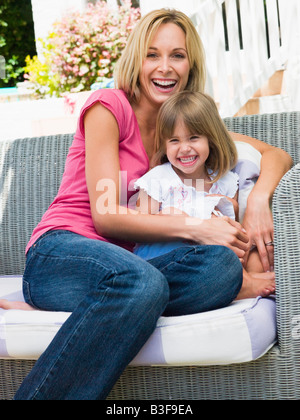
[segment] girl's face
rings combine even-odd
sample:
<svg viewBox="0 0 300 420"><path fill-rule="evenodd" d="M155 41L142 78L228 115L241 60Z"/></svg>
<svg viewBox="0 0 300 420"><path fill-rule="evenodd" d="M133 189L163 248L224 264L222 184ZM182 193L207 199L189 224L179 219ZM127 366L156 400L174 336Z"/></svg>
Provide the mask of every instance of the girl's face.
<svg viewBox="0 0 300 420"><path fill-rule="evenodd" d="M170 96L176 92L182 91L186 86L188 81L190 68L188 56L186 48L185 32L177 25L173 23L167 23L161 25L153 37L148 50L147 55L143 63L142 69L139 77L140 83L141 100L146 99L151 103L158 107Z"/></svg>
<svg viewBox="0 0 300 420"><path fill-rule="evenodd" d="M182 120L178 118L172 138L166 140L166 154L169 161L172 164L173 168L182 180L187 179L207 179L207 174L205 164L210 152L208 138L204 135L195 134L190 132L186 127Z"/></svg>

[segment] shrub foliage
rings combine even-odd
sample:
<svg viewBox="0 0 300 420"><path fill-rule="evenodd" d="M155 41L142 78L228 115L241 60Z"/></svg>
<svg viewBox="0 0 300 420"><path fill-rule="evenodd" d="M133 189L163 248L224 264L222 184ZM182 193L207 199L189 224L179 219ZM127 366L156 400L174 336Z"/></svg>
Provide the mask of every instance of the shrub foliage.
<svg viewBox="0 0 300 420"><path fill-rule="evenodd" d="M26 58L26 76L38 97L47 96L60 96L66 92L77 92L88 90L93 83L103 81L103 79L112 77L115 65L126 43L128 36L140 17L139 9L131 7L131 2L127 0L116 9L110 8L105 1L98 1L94 4L90 3L84 12L75 12L67 15L60 21L55 23L52 31L45 40L39 40L42 46L43 56L42 60L35 56Z"/></svg>
<svg viewBox="0 0 300 420"><path fill-rule="evenodd" d="M26 55L36 53L34 34L31 0L7 0L0 0L0 55L5 59L5 78L0 80L0 87L8 87L15 86L17 82L22 81L23 79L25 60Z"/></svg>

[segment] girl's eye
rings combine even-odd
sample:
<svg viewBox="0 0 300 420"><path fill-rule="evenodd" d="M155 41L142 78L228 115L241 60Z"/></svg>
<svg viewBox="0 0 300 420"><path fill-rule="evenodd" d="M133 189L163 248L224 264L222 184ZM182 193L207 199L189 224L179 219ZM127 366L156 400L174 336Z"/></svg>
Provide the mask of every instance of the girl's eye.
<svg viewBox="0 0 300 420"><path fill-rule="evenodd" d="M192 141L196 141L199 140L200 136L198 135L194 135L190 137L191 142Z"/></svg>
<svg viewBox="0 0 300 420"><path fill-rule="evenodd" d="M174 143L178 142L178 139L174 138L173 139L169 139L169 143Z"/></svg>

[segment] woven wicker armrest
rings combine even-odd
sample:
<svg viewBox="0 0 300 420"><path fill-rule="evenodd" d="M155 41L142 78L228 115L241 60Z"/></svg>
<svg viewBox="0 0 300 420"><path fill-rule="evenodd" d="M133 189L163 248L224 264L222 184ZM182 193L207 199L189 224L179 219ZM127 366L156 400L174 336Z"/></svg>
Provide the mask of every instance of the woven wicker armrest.
<svg viewBox="0 0 300 420"><path fill-rule="evenodd" d="M300 350L300 164L297 164L283 177L274 194L273 205L275 252L276 291L278 336L281 353L287 352L290 347L295 347L293 351Z"/></svg>

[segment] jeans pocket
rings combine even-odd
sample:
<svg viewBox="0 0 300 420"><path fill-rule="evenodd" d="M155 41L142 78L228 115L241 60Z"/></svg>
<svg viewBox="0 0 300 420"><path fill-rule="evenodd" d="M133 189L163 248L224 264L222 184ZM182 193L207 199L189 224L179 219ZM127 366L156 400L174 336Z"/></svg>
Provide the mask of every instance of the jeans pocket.
<svg viewBox="0 0 300 420"><path fill-rule="evenodd" d="M23 277L23 295L26 303L33 307L34 308L38 310L40 309L33 303L31 296L30 290L30 286L29 282L27 282Z"/></svg>

